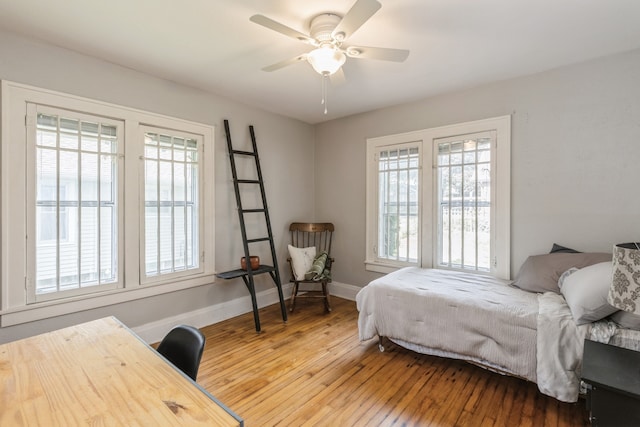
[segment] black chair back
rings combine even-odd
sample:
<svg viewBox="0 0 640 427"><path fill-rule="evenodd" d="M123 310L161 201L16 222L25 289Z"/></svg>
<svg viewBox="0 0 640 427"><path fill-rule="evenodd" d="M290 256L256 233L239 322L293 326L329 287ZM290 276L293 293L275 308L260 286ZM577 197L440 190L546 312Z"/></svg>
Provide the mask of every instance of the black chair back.
<svg viewBox="0 0 640 427"><path fill-rule="evenodd" d="M195 381L196 379L199 367L205 344L205 337L198 329L187 325L179 325L174 328L166 335L158 346L157 351L188 376Z"/></svg>

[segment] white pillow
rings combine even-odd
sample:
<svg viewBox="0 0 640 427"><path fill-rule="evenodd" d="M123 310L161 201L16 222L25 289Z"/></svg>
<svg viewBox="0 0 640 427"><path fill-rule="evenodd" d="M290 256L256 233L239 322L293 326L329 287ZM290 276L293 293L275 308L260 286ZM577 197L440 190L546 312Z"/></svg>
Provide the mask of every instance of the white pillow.
<svg viewBox="0 0 640 427"><path fill-rule="evenodd" d="M291 259L294 276L296 280L305 280L305 273L311 269L316 255L316 247L298 248L288 244L288 249Z"/></svg>
<svg viewBox="0 0 640 427"><path fill-rule="evenodd" d="M607 297L612 279L612 262L608 261L585 267L574 272L564 279L561 290L573 315L575 322L579 325L588 323L599 320L617 311L617 309L607 303Z"/></svg>

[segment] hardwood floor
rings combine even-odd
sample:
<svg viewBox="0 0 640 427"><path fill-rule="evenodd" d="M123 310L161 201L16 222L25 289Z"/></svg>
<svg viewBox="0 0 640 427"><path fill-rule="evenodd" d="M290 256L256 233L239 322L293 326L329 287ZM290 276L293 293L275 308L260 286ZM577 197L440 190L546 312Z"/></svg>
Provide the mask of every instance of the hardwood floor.
<svg viewBox="0 0 640 427"><path fill-rule="evenodd" d="M541 394L534 383L493 373L464 362L417 354L386 341L384 353L379 352L376 340L361 343L358 339L356 303L333 297L333 312L324 314L322 302L302 299L286 324L282 323L278 304L261 309L262 334L255 332L251 313L203 328L207 341L197 382L242 417L248 427L280 425L285 426L319 425L328 426L581 426L587 425L587 414L582 400L575 404L566 404Z"/></svg>

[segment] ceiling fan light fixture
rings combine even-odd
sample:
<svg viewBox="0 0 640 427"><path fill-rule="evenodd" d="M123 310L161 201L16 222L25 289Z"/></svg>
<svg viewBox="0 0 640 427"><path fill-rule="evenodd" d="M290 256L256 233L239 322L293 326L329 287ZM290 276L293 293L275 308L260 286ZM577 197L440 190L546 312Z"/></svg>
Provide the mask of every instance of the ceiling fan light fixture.
<svg viewBox="0 0 640 427"><path fill-rule="evenodd" d="M307 61L311 64L315 71L322 75L331 75L338 71L345 62L346 58L345 54L331 45L327 44L315 49L307 54Z"/></svg>

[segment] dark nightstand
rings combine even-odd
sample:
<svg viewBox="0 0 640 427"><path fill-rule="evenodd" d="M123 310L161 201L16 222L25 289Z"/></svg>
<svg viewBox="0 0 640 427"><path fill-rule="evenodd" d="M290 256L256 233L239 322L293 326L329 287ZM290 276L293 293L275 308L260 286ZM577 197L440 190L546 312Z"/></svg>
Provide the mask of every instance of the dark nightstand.
<svg viewBox="0 0 640 427"><path fill-rule="evenodd" d="M581 379L587 384L588 391L587 400L587 408L590 414L590 419L593 426L640 426L640 352L593 341L585 340Z"/></svg>

